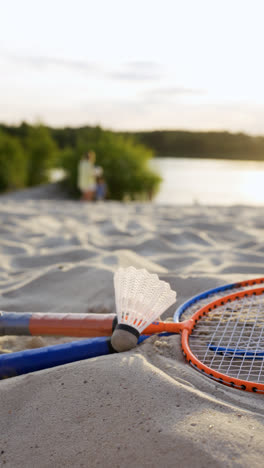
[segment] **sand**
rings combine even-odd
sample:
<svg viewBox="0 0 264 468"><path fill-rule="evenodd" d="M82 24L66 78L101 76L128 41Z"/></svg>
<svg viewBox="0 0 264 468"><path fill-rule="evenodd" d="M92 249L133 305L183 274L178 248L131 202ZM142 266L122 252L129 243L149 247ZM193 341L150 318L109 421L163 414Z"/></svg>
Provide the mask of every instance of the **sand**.
<svg viewBox="0 0 264 468"><path fill-rule="evenodd" d="M186 364L180 349L179 335L161 338L153 336L143 344L126 353L103 356L9 379L0 382L0 466L37 468L52 467L198 467L263 467L263 429L264 397L228 388L201 375ZM107 202L92 204L69 201L53 185L0 197L0 309L8 311L115 313L113 282L113 274L118 267L131 265L156 273L177 291L177 303L164 314L163 318L172 317L176 307L194 294L214 286L263 275L264 247L263 241L264 225L263 208L237 207L169 206L149 204ZM71 339L27 337L0 337L1 353L67 341Z"/></svg>

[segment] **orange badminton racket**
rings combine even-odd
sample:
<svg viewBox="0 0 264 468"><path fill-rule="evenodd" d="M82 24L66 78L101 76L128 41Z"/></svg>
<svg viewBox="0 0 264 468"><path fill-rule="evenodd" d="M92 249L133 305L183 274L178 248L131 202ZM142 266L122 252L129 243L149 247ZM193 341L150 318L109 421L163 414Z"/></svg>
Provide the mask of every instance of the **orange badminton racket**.
<svg viewBox="0 0 264 468"><path fill-rule="evenodd" d="M263 355L264 345L264 288L256 288L235 293L216 300L204 306L199 310L188 320L178 323L155 322L145 329L143 333L147 334L167 332L172 333L181 333L181 343L183 353L190 365L204 375L219 382L234 388L260 393L264 393L264 359Z"/></svg>

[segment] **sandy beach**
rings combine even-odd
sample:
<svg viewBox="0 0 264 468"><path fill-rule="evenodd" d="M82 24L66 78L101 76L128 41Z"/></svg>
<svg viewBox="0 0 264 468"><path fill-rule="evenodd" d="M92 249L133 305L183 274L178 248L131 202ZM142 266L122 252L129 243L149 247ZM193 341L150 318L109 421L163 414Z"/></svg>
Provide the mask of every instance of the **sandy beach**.
<svg viewBox="0 0 264 468"><path fill-rule="evenodd" d="M152 337L130 352L99 357L0 381L0 421L1 428L0 465L11 468L90 467L114 468L167 467L263 467L263 432L264 397L226 387L199 374L185 362L180 346L180 337ZM238 206L228 207L182 206L111 202L85 203L67 200L54 185L0 196L0 310L22 312L115 313L113 274L119 266L135 266L157 274L177 292L177 303L163 315L163 319L172 317L176 307L195 294L212 287L263 275L264 253L264 208ZM17 337L3 336L0 340L0 352L9 352L69 341L70 338Z"/></svg>

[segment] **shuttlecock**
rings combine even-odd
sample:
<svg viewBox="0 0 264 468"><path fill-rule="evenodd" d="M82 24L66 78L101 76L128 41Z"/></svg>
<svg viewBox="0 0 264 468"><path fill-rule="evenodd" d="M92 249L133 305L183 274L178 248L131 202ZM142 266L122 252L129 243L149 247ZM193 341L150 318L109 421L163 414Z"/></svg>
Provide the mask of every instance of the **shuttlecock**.
<svg viewBox="0 0 264 468"><path fill-rule="evenodd" d="M126 351L136 346L140 334L148 325L154 321L170 306L176 301L176 292L172 290L167 282L160 280L156 274L151 274L144 269L138 270L131 266L127 268L119 268L114 276L115 299L118 324L115 329L111 339L111 344L115 351Z"/></svg>

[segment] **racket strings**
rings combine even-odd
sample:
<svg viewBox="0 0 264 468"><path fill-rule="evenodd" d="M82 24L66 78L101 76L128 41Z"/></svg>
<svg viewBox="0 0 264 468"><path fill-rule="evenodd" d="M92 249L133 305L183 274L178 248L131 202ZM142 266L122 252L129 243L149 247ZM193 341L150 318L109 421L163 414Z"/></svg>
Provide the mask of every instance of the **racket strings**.
<svg viewBox="0 0 264 468"><path fill-rule="evenodd" d="M264 365L264 338L263 334L264 324L264 301L263 296L256 296L252 295L219 307L198 321L189 338L189 345L193 354L198 358L198 360L208 367L223 374L242 380L264 383L263 367Z"/></svg>
<svg viewBox="0 0 264 468"><path fill-rule="evenodd" d="M180 319L182 321L187 320L193 316L196 311L197 313L197 311L211 302L227 295L227 291L221 291L217 293L213 293L209 295L206 298L197 300L197 301L184 310L184 311ZM244 289L242 288L238 288L234 290L237 291L241 291Z"/></svg>
<svg viewBox="0 0 264 468"><path fill-rule="evenodd" d="M261 361L260 362L259 376L258 377L257 382L260 383L261 376L263 375L264 354L263 350L264 338L263 334L264 326L261 329L261 333L260 331L258 341L256 344L256 350L254 353L254 354L256 358L258 353L262 353L263 355L263 357ZM253 359L250 370L250 374L252 372L252 368L254 363ZM261 348L262 346L262 350Z"/></svg>
<svg viewBox="0 0 264 468"><path fill-rule="evenodd" d="M222 355L222 359L219 363L219 368L222 366L227 347L232 345L232 341L235 334L236 329L237 321L235 322L235 326L231 326L234 320L234 313L235 307L233 302L231 306L228 302L223 308L223 312L221 316L219 316L219 311L217 315L219 321L213 336L210 344L207 348L208 352L210 352L210 345L213 343L217 342L217 348L224 348L224 351ZM217 355L216 351L212 360L212 364ZM224 337L228 341L227 345L224 341ZM220 335L220 340L219 338Z"/></svg>
<svg viewBox="0 0 264 468"><path fill-rule="evenodd" d="M250 334L246 342L243 338L246 333L246 324L248 324L250 320L252 313L254 314L253 310L255 305L254 300L255 296L250 296L252 297L248 298L249 304L243 308L241 307L239 312L238 321L242 319L243 325L238 336L233 355L231 355L229 365L227 371L229 373L234 360L236 355L239 353L241 354L241 349L243 351L237 376L239 379L244 377L243 372L247 366L245 364L245 359L247 359L249 352L253 352L253 346L255 346L255 336L254 331L257 323L260 310L260 303L256 311L256 317L254 316L255 319L252 324L251 330L247 330ZM243 310L245 313L245 318L241 317ZM227 351L223 354L223 359L227 352ZM243 299L243 300L245 304L245 299ZM252 371L252 365L251 368Z"/></svg>
<svg viewBox="0 0 264 468"><path fill-rule="evenodd" d="M259 286L263 281L258 282L260 283L251 283L241 286L236 286L232 285L230 288L217 291L218 292L213 292L205 297L194 302L189 305L186 304L186 308L182 312L179 318L179 321L187 320L192 317L192 315L200 309L205 306L211 302L219 299L228 295L229 294L243 291L254 288Z"/></svg>

